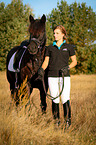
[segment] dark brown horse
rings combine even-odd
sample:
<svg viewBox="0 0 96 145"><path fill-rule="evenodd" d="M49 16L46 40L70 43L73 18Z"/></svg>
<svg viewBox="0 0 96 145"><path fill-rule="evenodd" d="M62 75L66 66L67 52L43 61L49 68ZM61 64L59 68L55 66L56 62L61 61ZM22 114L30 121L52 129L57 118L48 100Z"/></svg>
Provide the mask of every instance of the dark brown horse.
<svg viewBox="0 0 96 145"><path fill-rule="evenodd" d="M34 19L30 14L29 20L30 18L30 24L29 29L30 35L30 39L28 40L23 41L20 46L17 46L12 49L11 50L8 54L7 57L7 78L10 84L11 95L13 95L13 99L15 100L17 106L19 103L19 97L18 95L15 99L14 96L14 92L18 91L20 87L22 82L23 82L27 75L27 87L29 95L30 95L33 89L34 88L38 88L40 91L40 97L41 101L40 106L41 104L42 111L46 111L46 95L43 86L42 81L38 79L38 70L40 67L44 59L45 50L46 36L45 23L46 25L46 18L44 14L41 19L38 19L34 20ZM19 55L16 55L18 61L18 56L20 60L21 59L21 63L19 67L17 66L15 66L16 72L12 71L8 69L9 62L15 52ZM48 90L48 83L47 74L47 70L45 70L44 81L45 81L46 91ZM18 69L19 68L19 71L17 71ZM18 64L17 61L16 63ZM22 59L20 58L22 57Z"/></svg>

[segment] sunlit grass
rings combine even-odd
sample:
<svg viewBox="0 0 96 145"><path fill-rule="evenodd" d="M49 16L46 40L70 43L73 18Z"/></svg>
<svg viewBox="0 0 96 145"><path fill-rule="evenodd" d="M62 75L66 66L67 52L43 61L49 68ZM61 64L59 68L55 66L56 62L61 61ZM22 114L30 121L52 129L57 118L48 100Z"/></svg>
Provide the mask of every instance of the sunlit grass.
<svg viewBox="0 0 96 145"><path fill-rule="evenodd" d="M60 114L61 124L60 129L56 130L54 130L54 122L52 117L51 106L51 100L47 99L47 113L43 115L42 114L40 106L40 98L39 91L38 89L34 89L32 95L31 93L30 101L30 105L28 105L26 109L22 106L26 104L26 100L23 105L23 102L20 109L20 107L16 108L12 103L9 88L9 84L7 81L5 72L0 72L0 133L1 137L0 141L0 145L38 145L71 145L95 145L96 137L96 104L95 106L96 98L96 75L79 75L71 76L71 97L72 119L72 124L70 128L70 129L65 132L61 129L63 125L63 114L62 105L60 102Z"/></svg>

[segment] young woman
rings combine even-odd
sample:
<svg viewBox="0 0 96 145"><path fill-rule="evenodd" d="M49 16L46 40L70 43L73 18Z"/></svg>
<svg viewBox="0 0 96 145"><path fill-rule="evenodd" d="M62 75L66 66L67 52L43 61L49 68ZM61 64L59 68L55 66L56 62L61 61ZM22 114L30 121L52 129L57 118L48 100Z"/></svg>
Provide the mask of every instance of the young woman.
<svg viewBox="0 0 96 145"><path fill-rule="evenodd" d="M46 50L45 57L45 59L38 73L40 75L42 75L44 71L47 67L49 64L48 77L48 83L49 87L50 95L55 98L55 97L59 95L60 91L58 90L62 89L63 81L63 79L61 75L62 70L64 70L64 87L63 91L61 95L61 100L63 105L64 115L64 120L66 123L66 124L68 128L71 124L71 114L70 97L70 75L69 70L77 65L76 57L75 52L75 51L72 45L66 43L66 32L65 28L61 25L57 26L56 26L53 31L54 31L54 36L55 40L52 45L48 46ZM59 120L60 116L59 115L59 105L60 97L57 98L52 100L52 110L53 116L59 126L60 121ZM72 61L68 66L69 58L70 56Z"/></svg>

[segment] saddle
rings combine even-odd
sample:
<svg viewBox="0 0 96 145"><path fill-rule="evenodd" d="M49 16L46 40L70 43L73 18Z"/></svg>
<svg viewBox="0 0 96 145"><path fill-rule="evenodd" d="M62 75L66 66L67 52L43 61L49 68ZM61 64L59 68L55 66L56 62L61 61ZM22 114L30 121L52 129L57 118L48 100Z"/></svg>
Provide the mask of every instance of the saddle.
<svg viewBox="0 0 96 145"><path fill-rule="evenodd" d="M14 53L10 59L8 67L8 71L9 70L13 72L19 72L20 70L20 65L25 52L29 43L30 42L26 40L22 42L20 46L18 46L18 50Z"/></svg>

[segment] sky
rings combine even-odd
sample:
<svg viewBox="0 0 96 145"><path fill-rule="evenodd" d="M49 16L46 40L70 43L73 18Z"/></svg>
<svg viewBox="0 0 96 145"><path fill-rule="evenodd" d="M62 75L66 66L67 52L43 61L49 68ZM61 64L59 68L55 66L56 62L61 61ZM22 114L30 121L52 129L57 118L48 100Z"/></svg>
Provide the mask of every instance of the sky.
<svg viewBox="0 0 96 145"><path fill-rule="evenodd" d="M54 9L52 8L57 8L57 3L58 1L60 5L61 0L22 0L23 4L23 5L27 4L33 9L33 13L35 16L35 18L42 17L43 14L48 15L46 14L52 13L50 12ZM66 0L67 4L69 5L75 2L76 1L76 2L81 4L83 2L87 4L85 5L89 7L90 5L91 7L95 13L96 11L96 0L70 0ZM2 2L6 3L4 4L6 5L11 3L11 0L0 0L0 4Z"/></svg>

